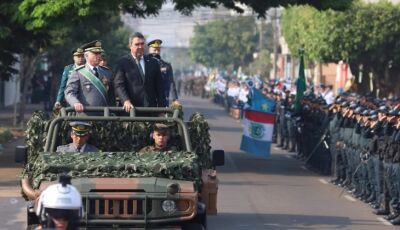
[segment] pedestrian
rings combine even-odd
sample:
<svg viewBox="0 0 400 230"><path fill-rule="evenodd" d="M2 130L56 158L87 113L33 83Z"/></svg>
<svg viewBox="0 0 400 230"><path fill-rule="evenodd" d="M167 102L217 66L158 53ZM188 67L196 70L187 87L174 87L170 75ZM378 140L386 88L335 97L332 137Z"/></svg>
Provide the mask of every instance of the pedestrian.
<svg viewBox="0 0 400 230"><path fill-rule="evenodd" d="M107 67L99 66L103 50L101 47L101 42L96 40L88 43L82 46L84 53L86 64L74 69L69 77L65 91L65 96L68 103L74 108L76 112L83 112L85 106L105 106L112 105L114 99L112 89L112 72Z"/></svg>
<svg viewBox="0 0 400 230"><path fill-rule="evenodd" d="M74 50L73 49L72 55L73 53L73 59L74 63L69 65L65 66L62 74L59 89L57 95L56 101L54 105L55 110L56 109L60 109L64 103L65 106L64 97L64 90L65 90L68 79L72 71L79 66L83 65L85 62L84 53L82 48L78 48Z"/></svg>
<svg viewBox="0 0 400 230"><path fill-rule="evenodd" d="M149 55L155 58L158 62L160 66L161 76L162 74L163 88L167 104L169 103L169 98L171 90L172 90L172 102L179 103L178 100L178 95L175 83L173 74L173 70L171 64L163 60L160 55L161 51L161 47L162 41L163 40L157 39L151 41L147 44L149 48Z"/></svg>
<svg viewBox="0 0 400 230"><path fill-rule="evenodd" d="M143 107L164 107L167 105L165 95L163 88L161 73L159 63L154 58L144 55L145 39L141 33L137 32L130 36L129 43L130 53L122 57L117 63L114 80L116 93L122 101L124 110L127 112L134 106Z"/></svg>

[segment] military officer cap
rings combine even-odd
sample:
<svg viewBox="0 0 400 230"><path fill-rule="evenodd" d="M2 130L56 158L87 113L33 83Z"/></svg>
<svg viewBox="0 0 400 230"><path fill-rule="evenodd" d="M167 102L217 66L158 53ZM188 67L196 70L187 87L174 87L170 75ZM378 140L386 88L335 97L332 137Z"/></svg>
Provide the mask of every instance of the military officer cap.
<svg viewBox="0 0 400 230"><path fill-rule="evenodd" d="M363 117L364 116L368 116L370 114L370 110L366 109L362 112Z"/></svg>
<svg viewBox="0 0 400 230"><path fill-rule="evenodd" d="M388 109L389 110L387 106L383 105L382 105L378 108L378 112L384 113L388 113Z"/></svg>
<svg viewBox="0 0 400 230"><path fill-rule="evenodd" d="M89 134L90 128L91 128L91 124L86 122L78 121L73 121L75 122L70 122L70 126L72 127L72 131L75 135L80 136L84 136L88 134Z"/></svg>
<svg viewBox="0 0 400 230"><path fill-rule="evenodd" d="M73 56L83 55L84 54L84 50L81 48L76 48L78 49L74 49L72 52Z"/></svg>
<svg viewBox="0 0 400 230"><path fill-rule="evenodd" d="M100 41L96 40L95 40L93 41L92 41L81 46L81 47L84 51L85 52L89 51L95 53L100 53L104 52L104 51L101 46L102 45Z"/></svg>
<svg viewBox="0 0 400 230"><path fill-rule="evenodd" d="M388 114L391 116L397 116L399 112L399 111L395 109L392 109L388 111Z"/></svg>
<svg viewBox="0 0 400 230"><path fill-rule="evenodd" d="M156 48L160 48L162 43L162 40L158 39L156 39L151 41L147 44L149 47Z"/></svg>
<svg viewBox="0 0 400 230"><path fill-rule="evenodd" d="M158 123L154 124L154 131L156 131L160 133L166 134L169 133L169 126L165 124L161 123Z"/></svg>

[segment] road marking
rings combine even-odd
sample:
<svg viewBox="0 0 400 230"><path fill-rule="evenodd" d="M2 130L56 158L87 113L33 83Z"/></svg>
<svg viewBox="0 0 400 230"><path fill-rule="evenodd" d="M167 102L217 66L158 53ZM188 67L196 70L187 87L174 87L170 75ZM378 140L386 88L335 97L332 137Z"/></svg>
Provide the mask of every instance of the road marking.
<svg viewBox="0 0 400 230"><path fill-rule="evenodd" d="M383 224L387 226L392 226L392 224L388 221L381 217L377 217L377 220L381 222Z"/></svg>
<svg viewBox="0 0 400 230"><path fill-rule="evenodd" d="M352 202L355 202L357 200L349 195L344 195L344 198Z"/></svg>
<svg viewBox="0 0 400 230"><path fill-rule="evenodd" d="M321 178L321 179L318 180L323 184L329 184L326 180Z"/></svg>
<svg viewBox="0 0 400 230"><path fill-rule="evenodd" d="M285 155L285 157L290 159L293 158L289 155Z"/></svg>
<svg viewBox="0 0 400 230"><path fill-rule="evenodd" d="M280 150L280 148L276 147L273 148L276 150Z"/></svg>
<svg viewBox="0 0 400 230"><path fill-rule="evenodd" d="M308 171L308 170L305 166L301 166L302 169Z"/></svg>

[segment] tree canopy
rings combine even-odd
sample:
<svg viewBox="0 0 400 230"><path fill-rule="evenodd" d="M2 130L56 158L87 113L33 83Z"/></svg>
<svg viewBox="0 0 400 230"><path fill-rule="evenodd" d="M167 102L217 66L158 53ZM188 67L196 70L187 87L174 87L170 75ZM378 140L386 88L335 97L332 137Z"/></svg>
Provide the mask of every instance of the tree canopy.
<svg viewBox="0 0 400 230"><path fill-rule="evenodd" d="M388 89L387 81L394 80L399 73L400 67L399 61L400 57L400 25L397 23L400 19L400 6L389 3L385 1L373 4L357 3L347 10L342 12L336 12L331 10L323 11L319 11L312 7L308 6L297 6L288 8L284 13L283 18L283 34L293 54L300 47L305 49L306 58L323 62L335 62L342 60L349 62L352 68L353 74L363 70L365 77L370 71L375 75L375 88ZM366 86L368 82L364 80L362 84ZM362 66L362 70L358 68Z"/></svg>
<svg viewBox="0 0 400 230"><path fill-rule="evenodd" d="M191 40L190 47L191 58L195 61L210 67L227 67L232 64L235 69L239 66L248 64L252 59L252 55L256 48L257 34L254 19L253 17L238 17L227 20L218 20L210 22L204 25L197 25L194 29L194 36Z"/></svg>

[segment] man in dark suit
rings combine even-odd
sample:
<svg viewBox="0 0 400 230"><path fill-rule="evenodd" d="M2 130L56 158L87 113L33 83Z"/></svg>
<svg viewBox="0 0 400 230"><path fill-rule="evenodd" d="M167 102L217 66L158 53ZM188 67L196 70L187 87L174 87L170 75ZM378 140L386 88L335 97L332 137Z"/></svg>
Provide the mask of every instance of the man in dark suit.
<svg viewBox="0 0 400 230"><path fill-rule="evenodd" d="M137 32L132 35L129 40L129 47L131 51L130 54L124 56L118 61L115 73L114 81L115 91L123 104L123 108L127 113L133 106L144 107L165 107L167 104L163 90L163 86L160 68L158 62L154 58L144 55L145 39L143 35Z"/></svg>

